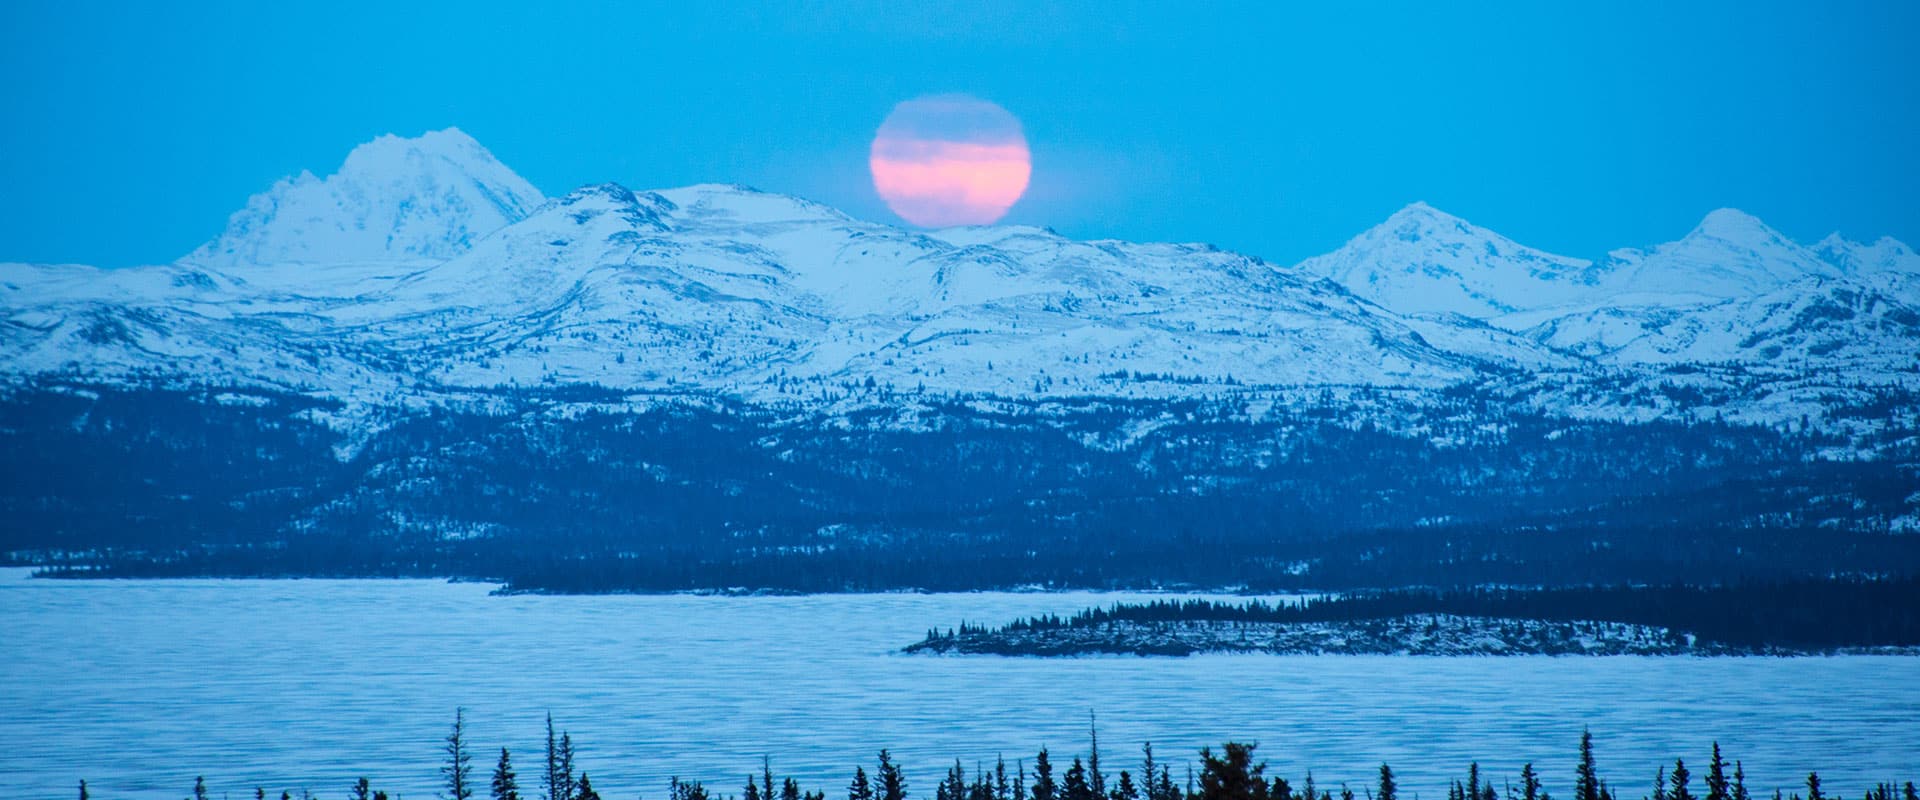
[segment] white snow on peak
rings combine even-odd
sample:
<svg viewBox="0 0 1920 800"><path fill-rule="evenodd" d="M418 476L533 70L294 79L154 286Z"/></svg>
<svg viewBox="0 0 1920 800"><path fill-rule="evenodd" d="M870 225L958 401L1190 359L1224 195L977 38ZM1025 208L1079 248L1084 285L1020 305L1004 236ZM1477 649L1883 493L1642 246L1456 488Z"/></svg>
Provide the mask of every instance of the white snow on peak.
<svg viewBox="0 0 1920 800"><path fill-rule="evenodd" d="M1352 239L1338 251L1303 261L1296 269L1333 280L1355 294L1398 312L1417 314L1458 314L1485 319L1520 311L1573 302L1588 292L1595 278L1592 262L1555 255L1525 246L1419 201L1398 211L1382 223Z"/></svg>
<svg viewBox="0 0 1920 800"><path fill-rule="evenodd" d="M522 219L545 201L542 194L465 133L450 127L409 139L388 134L354 148L336 173L320 179L307 172L280 181L232 215L224 233L182 259L183 263L234 269L277 264L329 264L439 261L459 255L490 233Z"/></svg>
<svg viewBox="0 0 1920 800"><path fill-rule="evenodd" d="M1882 237L1870 244L1849 241L1836 232L1816 243L1813 248L1814 253L1847 274L1860 277L1887 274L1910 277L1920 276L1920 258L1911 247L1891 237Z"/></svg>
<svg viewBox="0 0 1920 800"><path fill-rule="evenodd" d="M1076 241L1042 228L992 225L917 232L858 220L821 204L739 186L708 184L645 193L599 183L548 201L464 134L450 129L411 139L386 136L355 149L335 175L287 178L235 215L226 234L177 264L104 271L86 267L0 264L0 375L60 374L265 384L377 404L465 388L586 383L639 391L694 391L783 403L839 397L851 386L1009 396L1182 396L1320 386L1434 388L1495 376L1540 375L1541 384L1695 362L1764 366L1783 376L1834 374L1853 384L1912 382L1920 340L1920 271L1911 248L1887 238L1866 246L1834 236L1806 249L1740 211L1716 210L1682 240L1593 262L1534 249L1418 202L1331 252L1287 270L1207 245ZM1585 388L1540 395L1547 408L1585 408Z"/></svg>
<svg viewBox="0 0 1920 800"><path fill-rule="evenodd" d="M1682 239L1645 250L1618 250L1610 254L1610 276L1607 299L1614 304L1658 305L1673 306L1751 296L1807 276L1840 277L1841 271L1753 216L1733 208L1712 211Z"/></svg>

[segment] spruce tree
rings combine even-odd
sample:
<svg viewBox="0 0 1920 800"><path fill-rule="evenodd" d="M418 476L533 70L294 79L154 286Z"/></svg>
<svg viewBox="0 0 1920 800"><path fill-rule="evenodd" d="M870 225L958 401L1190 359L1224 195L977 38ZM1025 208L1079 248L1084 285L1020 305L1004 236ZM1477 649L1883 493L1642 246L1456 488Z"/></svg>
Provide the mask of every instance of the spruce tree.
<svg viewBox="0 0 1920 800"><path fill-rule="evenodd" d="M997 754L994 772L994 800L1015 800L1006 770L1003 756Z"/></svg>
<svg viewBox="0 0 1920 800"><path fill-rule="evenodd" d="M560 800L570 800L574 797L577 787L574 766L574 749L568 732L562 731L557 752L556 770L557 790Z"/></svg>
<svg viewBox="0 0 1920 800"><path fill-rule="evenodd" d="M1527 762L1523 766L1521 773L1522 786L1521 791L1521 800L1541 800L1540 790L1541 782L1531 763Z"/></svg>
<svg viewBox="0 0 1920 800"><path fill-rule="evenodd" d="M1111 796L1111 800L1141 800L1139 791L1128 770L1120 770L1117 786Z"/></svg>
<svg viewBox="0 0 1920 800"><path fill-rule="evenodd" d="M1824 800L1824 795L1822 792L1821 783L1817 772L1810 772L1807 779L1808 794L1806 800Z"/></svg>
<svg viewBox="0 0 1920 800"><path fill-rule="evenodd" d="M1694 800L1689 789L1690 773L1682 760L1677 759L1670 777L1671 790L1668 796L1670 800Z"/></svg>
<svg viewBox="0 0 1920 800"><path fill-rule="evenodd" d="M503 747L490 783L491 795L491 800L519 800L516 776L512 768L508 749Z"/></svg>
<svg viewBox="0 0 1920 800"><path fill-rule="evenodd" d="M960 761L956 759L953 766L948 770L936 788L936 800L967 800L967 789L964 776L964 771Z"/></svg>
<svg viewBox="0 0 1920 800"><path fill-rule="evenodd" d="M577 786L577 790L573 800L601 800L600 796L592 788L588 776L583 772L580 776Z"/></svg>
<svg viewBox="0 0 1920 800"><path fill-rule="evenodd" d="M89 793L88 788L84 779L79 781L78 794L79 792L79 800L89 800Z"/></svg>
<svg viewBox="0 0 1920 800"><path fill-rule="evenodd" d="M1397 786L1390 766L1383 762L1379 771L1379 778L1377 792L1375 800L1396 800L1397 792Z"/></svg>
<svg viewBox="0 0 1920 800"><path fill-rule="evenodd" d="M1062 794L1062 800L1094 800L1094 795L1087 777L1087 770L1080 758L1075 757L1065 775Z"/></svg>
<svg viewBox="0 0 1920 800"><path fill-rule="evenodd" d="M1143 746L1143 775L1145 782L1144 800L1164 800L1159 794L1159 788L1157 784L1157 771L1151 743L1147 742Z"/></svg>
<svg viewBox="0 0 1920 800"><path fill-rule="evenodd" d="M1668 778L1665 764L1661 764L1657 771L1656 778L1653 784L1653 793L1648 800L1668 800L1668 792L1667 788Z"/></svg>
<svg viewBox="0 0 1920 800"><path fill-rule="evenodd" d="M205 785L203 776L198 776L194 785L193 794L194 800L208 800L208 793Z"/></svg>
<svg viewBox="0 0 1920 800"><path fill-rule="evenodd" d="M1590 730L1583 730L1581 741L1574 800L1603 800L1594 760Z"/></svg>
<svg viewBox="0 0 1920 800"><path fill-rule="evenodd" d="M353 800L371 800L371 791L369 781L366 777L361 777L355 781L350 790L350 797Z"/></svg>
<svg viewBox="0 0 1920 800"><path fill-rule="evenodd" d="M445 741L444 750L448 761L441 769L447 788L448 800L470 800L472 793L469 783L470 769L470 755L467 750L464 735L464 710L457 707L455 724Z"/></svg>
<svg viewBox="0 0 1920 800"><path fill-rule="evenodd" d="M1743 763L1736 759L1732 792L1733 800L1751 800L1749 792L1745 783Z"/></svg>
<svg viewBox="0 0 1920 800"><path fill-rule="evenodd" d="M1252 755L1256 745L1230 742L1224 745L1223 757L1216 757L1209 747L1201 751L1202 765L1199 796L1204 800L1267 800L1267 784L1263 775L1266 764L1254 763Z"/></svg>
<svg viewBox="0 0 1920 800"><path fill-rule="evenodd" d="M1056 786L1052 776L1052 770L1047 749L1043 746L1036 757L1036 770L1031 789L1031 800L1055 800L1056 794Z"/></svg>
<svg viewBox="0 0 1920 800"><path fill-rule="evenodd" d="M848 788L848 800L874 800L873 790L863 767L857 767L855 775Z"/></svg>
<svg viewBox="0 0 1920 800"><path fill-rule="evenodd" d="M1706 781L1708 791L1707 800L1732 800L1729 783L1725 773L1725 766L1720 747L1716 741L1712 745L1712 754Z"/></svg>
<svg viewBox="0 0 1920 800"><path fill-rule="evenodd" d="M559 753L552 716L550 712L546 715L545 770L542 787L546 793L546 800L568 800L560 793L559 764Z"/></svg>
<svg viewBox="0 0 1920 800"><path fill-rule="evenodd" d="M877 776L879 783L879 800L903 800L907 795L907 783L899 767L892 762L888 750L880 750Z"/></svg>
<svg viewBox="0 0 1920 800"><path fill-rule="evenodd" d="M755 777L750 773L747 777L742 796L742 800L762 800L760 790Z"/></svg>

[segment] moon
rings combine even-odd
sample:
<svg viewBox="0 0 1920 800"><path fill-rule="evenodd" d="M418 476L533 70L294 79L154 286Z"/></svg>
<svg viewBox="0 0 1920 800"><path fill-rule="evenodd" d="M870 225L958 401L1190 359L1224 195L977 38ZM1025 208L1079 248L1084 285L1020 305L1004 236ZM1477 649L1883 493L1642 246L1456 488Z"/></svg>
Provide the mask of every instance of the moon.
<svg viewBox="0 0 1920 800"><path fill-rule="evenodd" d="M919 97L896 105L880 126L871 145L869 165L875 189L894 214L915 225L929 228L991 224L1001 219L1026 191L1031 175L1031 155L1019 120L1002 106L961 93Z"/></svg>

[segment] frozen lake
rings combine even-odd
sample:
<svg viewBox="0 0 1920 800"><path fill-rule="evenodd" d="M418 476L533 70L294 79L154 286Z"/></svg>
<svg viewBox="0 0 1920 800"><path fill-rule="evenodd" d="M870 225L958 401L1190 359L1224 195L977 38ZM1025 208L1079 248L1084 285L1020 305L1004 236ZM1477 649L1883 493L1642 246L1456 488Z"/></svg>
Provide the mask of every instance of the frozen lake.
<svg viewBox="0 0 1920 800"><path fill-rule="evenodd" d="M1592 725L1602 775L1631 799L1646 793L1658 762L1685 756L1700 782L1711 739L1744 762L1756 797L1820 769L1830 793L1856 798L1873 780L1920 778L1920 657L1469 659L1237 656L1052 660L897 655L929 627L1072 610L1137 594L858 595L758 598L669 596L489 597L490 586L423 581L248 581L52 582L0 569L0 797L67 797L84 777L98 798L182 798L203 773L214 796L249 797L255 785L340 798L356 775L408 798L435 796L439 746L457 706L466 706L476 765L489 771L501 745L512 749L531 788L546 711L579 742L580 763L607 798L663 797L669 775L700 779L729 794L769 755L775 769L840 798L855 766L888 746L908 767L912 797L931 798L939 772L954 761L1028 758L1044 743L1061 767L1086 749L1087 710L1097 710L1107 769L1137 768L1140 743L1150 739L1177 776L1200 746L1230 739L1259 741L1259 754L1296 784L1310 767L1321 783L1368 783L1384 759L1399 772L1406 796L1444 797L1444 782L1476 759L1497 780L1514 777L1523 759L1537 763L1555 796L1569 797L1580 727Z"/></svg>

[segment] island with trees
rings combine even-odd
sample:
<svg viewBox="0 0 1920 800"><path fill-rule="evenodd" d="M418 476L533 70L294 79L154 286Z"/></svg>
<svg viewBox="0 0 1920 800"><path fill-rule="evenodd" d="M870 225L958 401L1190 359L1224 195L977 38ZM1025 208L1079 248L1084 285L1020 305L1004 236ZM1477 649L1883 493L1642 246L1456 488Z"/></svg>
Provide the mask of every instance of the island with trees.
<svg viewBox="0 0 1920 800"><path fill-rule="evenodd" d="M1184 655L1211 652L1258 652L1282 654L1521 655L1794 655L1844 653L1920 654L1920 578L1909 576L1694 585L1529 588L1413 589L1363 592L1271 602L1256 599L1238 603L1190 599L1117 604L1084 610L1069 617L1050 615L1021 619L996 628L962 622L957 628L931 630L906 652L1042 656L1103 654Z"/></svg>

